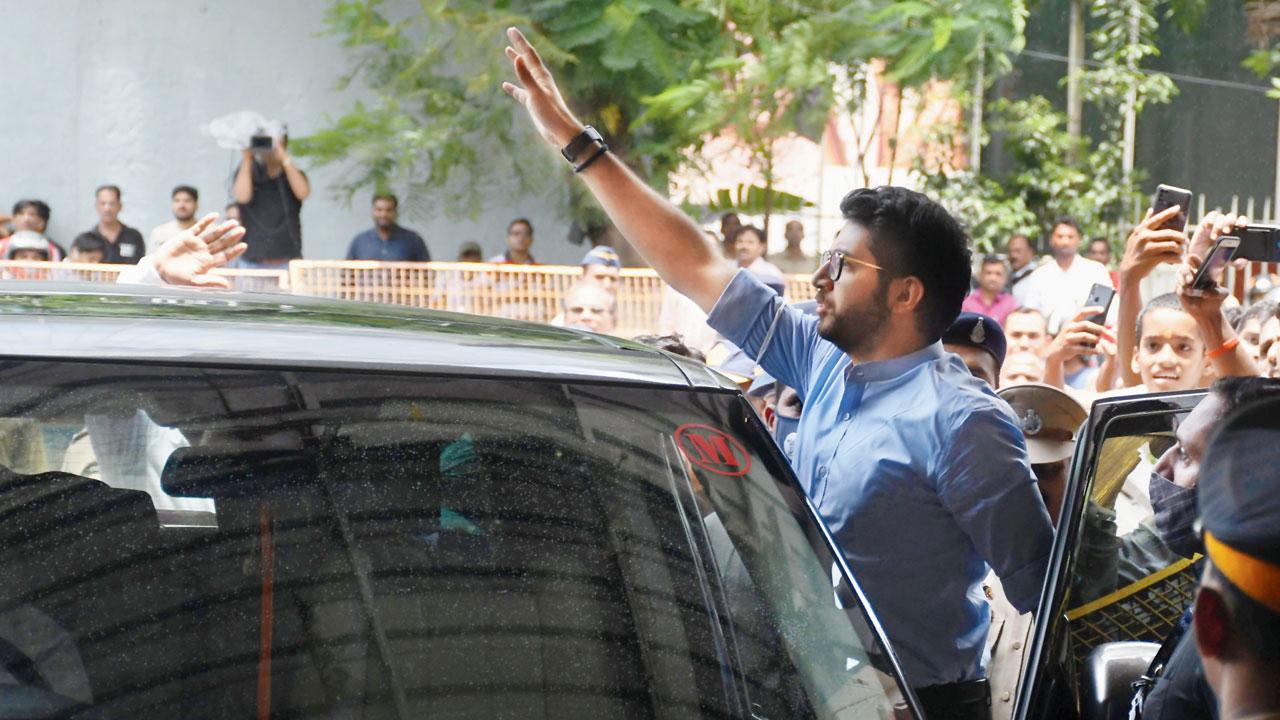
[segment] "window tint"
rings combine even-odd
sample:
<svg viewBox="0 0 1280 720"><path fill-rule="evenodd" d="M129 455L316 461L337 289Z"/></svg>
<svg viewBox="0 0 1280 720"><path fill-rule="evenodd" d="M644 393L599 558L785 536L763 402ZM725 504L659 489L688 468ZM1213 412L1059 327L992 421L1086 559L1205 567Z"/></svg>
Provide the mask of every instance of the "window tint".
<svg viewBox="0 0 1280 720"><path fill-rule="evenodd" d="M612 387L411 376L18 362L0 370L0 591L0 716L17 714L15 702L56 716L82 709L95 716L290 717L884 717L900 700L889 661L769 443L735 396Z"/></svg>

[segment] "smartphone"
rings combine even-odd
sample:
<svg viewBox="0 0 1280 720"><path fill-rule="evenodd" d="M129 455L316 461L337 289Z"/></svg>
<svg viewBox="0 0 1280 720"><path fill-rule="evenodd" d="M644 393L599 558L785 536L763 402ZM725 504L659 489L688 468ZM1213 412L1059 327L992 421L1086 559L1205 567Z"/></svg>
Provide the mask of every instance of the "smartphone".
<svg viewBox="0 0 1280 720"><path fill-rule="evenodd" d="M1253 261L1269 263L1280 262L1280 227L1269 225L1250 225L1243 228L1237 228L1224 237L1238 237L1240 241L1239 247L1233 257Z"/></svg>
<svg viewBox="0 0 1280 720"><path fill-rule="evenodd" d="M1173 206L1179 206L1179 212L1175 217L1164 223L1156 229L1174 229L1184 232L1188 221L1188 213L1192 197L1190 190L1162 184L1157 187L1152 204L1153 214L1157 214Z"/></svg>
<svg viewBox="0 0 1280 720"><path fill-rule="evenodd" d="M1087 318L1088 321L1100 325L1105 325L1105 321L1111 304L1114 299L1116 293L1114 289L1105 285L1095 283L1092 287L1083 307L1103 307L1102 312L1094 315Z"/></svg>
<svg viewBox="0 0 1280 720"><path fill-rule="evenodd" d="M1217 283L1215 277L1234 256L1241 243L1240 238L1229 236L1223 236L1218 239L1192 281L1192 288L1198 290L1210 290L1216 287Z"/></svg>

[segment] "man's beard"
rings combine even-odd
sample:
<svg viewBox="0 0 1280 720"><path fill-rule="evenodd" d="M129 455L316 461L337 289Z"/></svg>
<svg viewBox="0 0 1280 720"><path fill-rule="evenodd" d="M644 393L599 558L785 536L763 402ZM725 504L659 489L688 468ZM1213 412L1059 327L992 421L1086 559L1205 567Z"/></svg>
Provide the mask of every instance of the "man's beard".
<svg viewBox="0 0 1280 720"><path fill-rule="evenodd" d="M868 307L849 308L838 317L830 314L820 320L818 327L819 335L831 342L845 352L854 355L864 355L872 348L872 344L879 339L880 332L887 322L890 312L887 302L888 282L880 282Z"/></svg>
<svg viewBox="0 0 1280 720"><path fill-rule="evenodd" d="M194 212L183 214L179 214L175 213L175 219L180 222L189 222L193 220L196 212L192 211Z"/></svg>

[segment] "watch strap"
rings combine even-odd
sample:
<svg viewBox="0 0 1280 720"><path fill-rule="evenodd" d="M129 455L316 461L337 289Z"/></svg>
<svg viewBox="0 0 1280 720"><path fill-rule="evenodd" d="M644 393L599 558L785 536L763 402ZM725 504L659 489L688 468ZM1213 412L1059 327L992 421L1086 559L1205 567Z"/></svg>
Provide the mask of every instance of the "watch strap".
<svg viewBox="0 0 1280 720"><path fill-rule="evenodd" d="M602 136L596 129L588 124L581 133L571 140L561 151L562 155L570 164L577 164L580 155L593 143L605 144Z"/></svg>

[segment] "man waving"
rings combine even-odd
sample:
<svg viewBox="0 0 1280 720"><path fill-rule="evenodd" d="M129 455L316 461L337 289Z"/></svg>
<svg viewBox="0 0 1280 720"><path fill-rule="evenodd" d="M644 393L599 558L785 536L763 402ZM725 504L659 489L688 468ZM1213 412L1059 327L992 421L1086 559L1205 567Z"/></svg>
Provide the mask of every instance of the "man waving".
<svg viewBox="0 0 1280 720"><path fill-rule="evenodd" d="M1023 436L1011 411L939 344L940 335L957 316L968 287L970 254L962 227L943 208L919 193L896 187L853 190L840 203L845 222L813 277L818 303L816 317L794 310L763 283L724 260L692 221L633 174L608 148L603 137L574 118L538 53L514 27L506 51L519 81L502 88L522 105L544 139L561 150L620 231L669 284L710 313L709 323L759 362L767 372L798 391L805 405L797 436L795 463L798 477L831 530L897 650L905 672L930 718L986 718L991 714L982 658L989 614L980 585L989 564L997 572L1012 603L1024 613L1036 607L1053 533L1028 465Z"/></svg>

